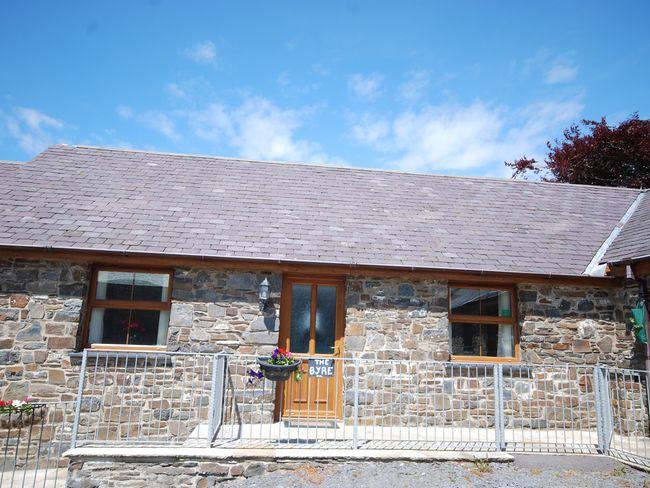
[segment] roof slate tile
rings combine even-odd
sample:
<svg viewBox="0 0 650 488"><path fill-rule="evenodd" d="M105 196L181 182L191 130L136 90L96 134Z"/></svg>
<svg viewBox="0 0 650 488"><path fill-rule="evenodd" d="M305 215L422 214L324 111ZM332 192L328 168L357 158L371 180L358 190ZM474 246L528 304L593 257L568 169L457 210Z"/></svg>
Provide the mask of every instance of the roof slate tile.
<svg viewBox="0 0 650 488"><path fill-rule="evenodd" d="M412 174L374 170L253 161L60 145L51 147L27 164L0 164L0 245L52 246L70 249L101 248L142 252L362 264L568 275L580 275L637 196L638 190L465 177Z"/></svg>

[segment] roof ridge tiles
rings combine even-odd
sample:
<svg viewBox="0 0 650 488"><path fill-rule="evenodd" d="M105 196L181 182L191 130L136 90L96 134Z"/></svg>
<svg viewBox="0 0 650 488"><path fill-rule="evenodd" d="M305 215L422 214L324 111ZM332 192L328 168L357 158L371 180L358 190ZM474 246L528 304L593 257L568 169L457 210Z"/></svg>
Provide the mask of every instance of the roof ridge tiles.
<svg viewBox="0 0 650 488"><path fill-rule="evenodd" d="M130 148L117 148L87 145L77 145L57 144L47 148L65 147L69 148L116 152L124 152L136 154L169 156L181 158L195 158L237 162L258 163L309 168L337 169L351 171L374 172L382 174L393 174L411 176L420 176L472 180L519 184L563 186L578 187L593 189L602 189L617 191L639 192L640 190L623 187L551 182L509 178L502 178L491 176L455 175L397 170L378 168L372 168L323 163L282 161L283 160L269 160L249 158L220 156L203 154L182 153L134 149Z"/></svg>

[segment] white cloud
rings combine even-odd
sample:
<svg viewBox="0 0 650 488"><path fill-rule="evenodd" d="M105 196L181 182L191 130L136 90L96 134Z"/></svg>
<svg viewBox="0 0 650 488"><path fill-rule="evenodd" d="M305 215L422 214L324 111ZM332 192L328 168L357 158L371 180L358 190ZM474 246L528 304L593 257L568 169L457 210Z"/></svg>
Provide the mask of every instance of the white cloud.
<svg viewBox="0 0 650 488"><path fill-rule="evenodd" d="M556 64L546 71L544 79L546 84L553 84L566 83L574 80L578 73L578 67L574 65L564 64Z"/></svg>
<svg viewBox="0 0 650 488"><path fill-rule="evenodd" d="M360 116L351 115L349 118L352 123L352 136L358 141L370 145L380 145L388 135L390 131L390 125L388 120L383 117L367 113Z"/></svg>
<svg viewBox="0 0 650 488"><path fill-rule="evenodd" d="M165 85L165 90L171 99L174 100L189 101L189 97L183 88L179 84L175 83L169 83Z"/></svg>
<svg viewBox="0 0 650 488"><path fill-rule="evenodd" d="M142 113L137 113L130 107L123 105L119 105L117 108L117 112L120 117L129 120L134 120L143 126L158 132L173 141L177 141L180 139L180 135L176 130L174 121L170 116L163 112L156 110L149 110Z"/></svg>
<svg viewBox="0 0 650 488"><path fill-rule="evenodd" d="M407 73L407 80L398 87L398 91L400 98L410 102L416 101L422 97L430 82L430 72L423 70L418 70Z"/></svg>
<svg viewBox="0 0 650 488"><path fill-rule="evenodd" d="M224 142L236 148L239 155L246 158L279 160L320 162L333 161L322 150L318 144L299 137L297 133L313 110L308 108L300 110L282 109L267 99L259 97L248 97L237 107L229 108L220 104L212 104L201 110L188 112L188 123L194 134L198 137L218 145Z"/></svg>
<svg viewBox="0 0 650 488"><path fill-rule="evenodd" d="M184 56L200 64L211 64L215 63L217 55L216 47L214 43L208 40L197 43L183 51Z"/></svg>
<svg viewBox="0 0 650 488"><path fill-rule="evenodd" d="M373 73L365 77L363 74L355 74L351 76L348 81L348 87L353 94L360 99L366 101L372 101L378 98L381 94L381 85L384 77L377 73Z"/></svg>
<svg viewBox="0 0 650 488"><path fill-rule="evenodd" d="M531 157L543 156L545 144L550 135L560 130L580 116L583 106L578 100L540 102L517 110L478 101L466 106L448 104L436 106L426 105L418 110L408 109L396 115L389 121L360 117L352 122L352 135L358 141L384 154L392 166L411 171L445 171L459 173L480 173L501 176L506 174L503 163L525 155Z"/></svg>
<svg viewBox="0 0 650 488"><path fill-rule="evenodd" d="M61 130L67 127L63 121L52 117L36 109L23 107L16 107L9 114L5 115L4 120L7 132L18 144L24 151L30 154L36 154L44 149L55 141L55 137L51 132Z"/></svg>

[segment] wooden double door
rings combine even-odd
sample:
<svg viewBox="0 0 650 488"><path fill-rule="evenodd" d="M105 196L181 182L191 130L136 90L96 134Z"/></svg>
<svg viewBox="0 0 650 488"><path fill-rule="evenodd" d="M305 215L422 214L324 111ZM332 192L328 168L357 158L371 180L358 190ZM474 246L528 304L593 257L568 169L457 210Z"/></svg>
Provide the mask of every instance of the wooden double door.
<svg viewBox="0 0 650 488"><path fill-rule="evenodd" d="M315 278L296 276L285 276L283 283L279 345L304 360L298 373L282 384L278 391L278 404L283 418L332 420L341 418L343 399L343 365L340 359L343 354L344 316L344 279L319 277Z"/></svg>

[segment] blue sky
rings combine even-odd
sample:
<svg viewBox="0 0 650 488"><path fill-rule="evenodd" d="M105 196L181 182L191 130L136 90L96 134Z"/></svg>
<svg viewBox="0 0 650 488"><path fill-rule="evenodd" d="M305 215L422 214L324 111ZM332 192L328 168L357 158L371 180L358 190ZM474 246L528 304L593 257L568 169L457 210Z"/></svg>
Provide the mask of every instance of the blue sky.
<svg viewBox="0 0 650 488"><path fill-rule="evenodd" d="M207 2L181 1L1 2L0 8L0 159L26 161L50 143L81 144L293 161L304 161L438 173L507 176L503 161L523 156L543 156L546 140L560 136L563 128L581 119L605 116L614 123L637 111L644 118L650 117L650 1L486 2L482 1L416 2L345 1L309 2Z"/></svg>

